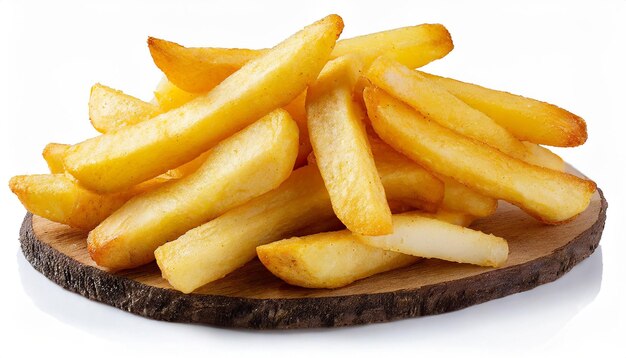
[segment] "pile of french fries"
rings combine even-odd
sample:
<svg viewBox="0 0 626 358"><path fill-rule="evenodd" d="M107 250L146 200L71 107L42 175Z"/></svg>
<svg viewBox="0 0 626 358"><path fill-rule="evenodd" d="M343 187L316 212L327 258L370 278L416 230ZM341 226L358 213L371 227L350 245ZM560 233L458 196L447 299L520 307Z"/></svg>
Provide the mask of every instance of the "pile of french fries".
<svg viewBox="0 0 626 358"><path fill-rule="evenodd" d="M585 122L578 116L547 103L417 71L419 67L448 55L454 45L444 26L425 24L339 40L344 24L340 17L332 14L308 26L271 49L186 48L175 43L149 37L149 52L166 77L157 87L152 104L99 84L92 87L88 110L92 126L102 134L74 145L50 143L42 152L52 174L15 176L9 185L28 211L53 221L89 231L88 250L95 263L114 271L134 268L156 260L164 278L176 289L187 293L231 273L256 257L276 276L293 285L316 288L334 288L426 258L497 267L507 262L508 246L505 239L468 228L473 220L494 214L499 200L506 200L548 225L566 222L585 210L596 188L593 182L564 172L564 161L542 145L569 147L583 144L587 137Z"/></svg>

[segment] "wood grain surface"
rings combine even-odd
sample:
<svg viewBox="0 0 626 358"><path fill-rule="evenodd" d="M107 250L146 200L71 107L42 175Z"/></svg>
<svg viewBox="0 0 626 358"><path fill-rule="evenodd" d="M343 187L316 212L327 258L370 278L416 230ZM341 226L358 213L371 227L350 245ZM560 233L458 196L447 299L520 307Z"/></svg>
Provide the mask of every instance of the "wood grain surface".
<svg viewBox="0 0 626 358"><path fill-rule="evenodd" d="M447 312L526 290L557 279L593 252L599 243L606 216L607 202L598 188L588 209L571 222L558 226L549 226L539 223L514 206L501 202L496 215L477 221L472 227L507 239L510 249L509 259L503 267L496 269L447 262L434 259L422 260L411 266L370 277L338 289L308 289L291 286L274 277L256 260L224 278L203 287L192 294L183 294L172 289L154 264L114 274L96 265L86 251L86 232L55 223L29 213L25 217L20 234L22 249L26 258L34 268L59 285L93 300L102 302L139 315L159 320L202 323L221 326L261 329L327 327L372 323Z"/></svg>

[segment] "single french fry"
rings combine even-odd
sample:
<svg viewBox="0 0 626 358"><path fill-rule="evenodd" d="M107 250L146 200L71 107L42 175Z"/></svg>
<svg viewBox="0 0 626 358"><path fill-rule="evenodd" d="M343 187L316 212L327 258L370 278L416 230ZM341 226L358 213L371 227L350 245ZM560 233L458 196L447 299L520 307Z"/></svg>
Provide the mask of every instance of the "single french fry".
<svg viewBox="0 0 626 358"><path fill-rule="evenodd" d="M266 50L207 48L187 48L173 42L150 37L147 42L155 64L163 71L170 81L186 91L198 93L206 92L210 90L248 62L267 52ZM331 55L333 59L350 53L361 57L366 65L372 62L376 57L385 54L412 68L420 67L445 56L454 48L449 32L442 24L424 24L415 26L405 27L351 38L338 41Z"/></svg>
<svg viewBox="0 0 626 358"><path fill-rule="evenodd" d="M419 72L424 76L445 89L466 103L487 115L514 135L518 139L538 144L561 147L570 147L582 145L587 139L586 122L580 117L554 105L525 97L491 89L452 79Z"/></svg>
<svg viewBox="0 0 626 358"><path fill-rule="evenodd" d="M276 276L288 283L293 285L310 288L336 288L345 286L355 281L383 272L406 266L416 262L419 258L373 247L360 241L359 237L347 230L336 232L321 233L300 238L296 237L260 246L256 249L259 258L263 265Z"/></svg>
<svg viewBox="0 0 626 358"><path fill-rule="evenodd" d="M539 153L544 154L539 158L535 158L535 152L532 148L533 144L524 144L492 119L483 113L473 108L456 97L444 88L417 72L388 57L381 57L373 62L366 74L367 78L375 85L395 97L405 102L427 117L446 127L470 138L476 139L518 159L537 165L549 165L553 162L544 160L546 150Z"/></svg>
<svg viewBox="0 0 626 358"><path fill-rule="evenodd" d="M193 93L185 91L179 88L171 82L165 77L159 82L154 92L154 98L159 107L162 112L166 112L179 107L194 99L200 95L199 93Z"/></svg>
<svg viewBox="0 0 626 358"><path fill-rule="evenodd" d="M95 84L91 89L88 108L89 108L89 117L93 127L98 131L102 133L110 132L126 126L135 124L151 118L161 113L159 107L123 93L124 92L99 84Z"/></svg>
<svg viewBox="0 0 626 358"><path fill-rule="evenodd" d="M498 201L490 197L484 195L468 187L449 177L439 175L439 179L443 181L444 185L444 195L441 207L445 209L469 214L476 217L486 217L495 213L498 205Z"/></svg>
<svg viewBox="0 0 626 358"><path fill-rule="evenodd" d="M338 41L336 46L331 56L337 57L349 54L354 54L360 57L366 67L379 56L384 55L394 59L408 67L413 68L421 67L433 61L445 57L453 48L453 42L447 29L442 24L422 24L415 26L405 27L369 34Z"/></svg>
<svg viewBox="0 0 626 358"><path fill-rule="evenodd" d="M462 263L468 263L483 266L499 267L505 262L508 256L508 244L504 239L433 218L426 217L416 213L395 214L393 218L394 230L392 234L380 236L369 236L357 235L365 244L382 249L425 258L434 258Z"/></svg>
<svg viewBox="0 0 626 358"><path fill-rule="evenodd" d="M53 143L49 143L44 149L42 155L48 166L52 174L60 174L65 172L63 160L66 151L70 146L65 144Z"/></svg>
<svg viewBox="0 0 626 358"><path fill-rule="evenodd" d="M331 219L335 217L326 188L316 167L308 165L294 171L289 178L276 189L225 213L219 217L186 233L176 240L161 246L154 252L163 276L177 290L188 293L203 285L223 277L256 257L255 247L288 237L297 231L312 225L323 225L327 222L335 223Z"/></svg>
<svg viewBox="0 0 626 358"><path fill-rule="evenodd" d="M13 177L10 182L10 188L27 210L34 214L59 223L86 230L91 230L131 198L136 195L147 190L154 189L168 181L161 179L155 179L127 191L110 194L102 194L94 193L81 187L77 181L68 174L44 174L42 175L27 175Z"/></svg>
<svg viewBox="0 0 626 358"><path fill-rule="evenodd" d="M439 208L435 213L424 212L420 212L419 215L430 218L444 221L448 223L464 227L468 227L475 221L476 217L470 214L464 212L460 212L447 209L443 208Z"/></svg>
<svg viewBox="0 0 626 358"><path fill-rule="evenodd" d="M136 267L154 260L154 250L159 246L251 199L275 188L290 175L297 154L298 134L296 125L285 110L276 110L221 143L211 150L205 162L196 172L173 183L135 197L96 227L88 236L88 247L90 255L98 265L116 270Z"/></svg>
<svg viewBox="0 0 626 358"><path fill-rule="evenodd" d="M307 85L313 82L326 62L335 42L344 25L339 15L330 15L300 31L255 60L249 62L211 91L180 107L143 122L77 144L68 149L65 159L65 168L86 187L99 192L119 191L165 172L193 159L219 142L240 130L270 111L287 104L303 91Z"/></svg>
<svg viewBox="0 0 626 358"><path fill-rule="evenodd" d="M309 87L306 100L307 121L310 139L319 169L329 194L333 208L337 216L351 231L371 235L381 235L391 232L391 212L387 203L384 189L377 171L365 130L352 101L352 89L360 73L361 63L352 57L344 56L329 62L320 74L316 82Z"/></svg>
<svg viewBox="0 0 626 358"><path fill-rule="evenodd" d="M343 231L316 234L303 237L295 237L275 242L257 247L258 256L261 261L274 275L291 284L311 288L335 288L347 285L357 280L379 273L406 266L416 262L419 258L373 247L362 242L358 235L343 229ZM458 221L458 215L444 214L440 219ZM432 214L433 217L439 217L439 214Z"/></svg>
<svg viewBox="0 0 626 358"><path fill-rule="evenodd" d="M570 220L586 209L596 188L595 183L572 175L528 164L480 142L465 137L426 119L423 115L379 89L367 88L364 93L370 119L374 128L380 137L394 148L431 171L450 177L484 195L508 201L516 205L543 222L553 224Z"/></svg>
<svg viewBox="0 0 626 358"><path fill-rule="evenodd" d="M381 178L387 198L403 202L421 210L430 211L436 211L437 207L441 204L444 197L444 187L443 182L419 165L393 149L379 139L369 138L377 170Z"/></svg>

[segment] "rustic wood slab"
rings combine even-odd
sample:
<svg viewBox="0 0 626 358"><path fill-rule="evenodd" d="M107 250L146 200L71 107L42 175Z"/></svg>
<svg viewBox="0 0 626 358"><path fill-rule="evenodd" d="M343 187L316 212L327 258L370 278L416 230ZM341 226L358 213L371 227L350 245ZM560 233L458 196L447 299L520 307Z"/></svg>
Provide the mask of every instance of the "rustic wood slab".
<svg viewBox="0 0 626 358"><path fill-rule="evenodd" d="M586 211L569 223L558 226L543 225L511 205L502 202L496 214L475 223L472 227L508 239L510 254L505 266L497 269L433 260L423 260L411 266L374 276L338 289L308 289L291 286L274 277L256 260L224 278L201 288L193 294L183 294L172 289L154 264L115 274L96 266L87 253L85 232L29 214L25 218L19 235L23 253L32 266L60 286L94 300L143 316L159 320L202 323L219 326L270 329L345 326L387 321L452 311L529 289L557 279L593 252L599 243L606 216L607 202L599 189Z"/></svg>

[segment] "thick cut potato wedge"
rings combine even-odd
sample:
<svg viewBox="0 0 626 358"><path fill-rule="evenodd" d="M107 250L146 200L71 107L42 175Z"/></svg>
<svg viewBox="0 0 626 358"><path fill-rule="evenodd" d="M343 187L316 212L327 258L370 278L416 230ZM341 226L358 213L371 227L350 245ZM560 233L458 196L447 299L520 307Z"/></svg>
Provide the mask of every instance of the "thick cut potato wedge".
<svg viewBox="0 0 626 358"><path fill-rule="evenodd" d="M65 152L70 146L66 144L53 143L49 143L44 149L42 155L48 166L52 174L60 174L65 172L63 160L64 158Z"/></svg>
<svg viewBox="0 0 626 358"><path fill-rule="evenodd" d="M318 167L330 196L331 202L336 215L351 231L371 235L383 235L391 232L391 212L387 203L384 189L377 171L365 130L352 99L352 90L360 72L361 64L352 57L344 56L329 62L323 70L316 82L308 89L306 103L307 119L309 134Z"/></svg>
<svg viewBox="0 0 626 358"><path fill-rule="evenodd" d="M344 230L287 239L257 247L258 256L261 261L274 275L291 284L304 287L315 288L335 288L347 285L357 280L371 276L375 274L410 265L419 260L419 258L373 247L364 243L358 235ZM459 222L462 215L450 213L426 214L445 221L450 220L454 223Z"/></svg>
<svg viewBox="0 0 626 358"><path fill-rule="evenodd" d="M13 177L10 182L10 188L17 196L27 210L34 214L59 223L86 230L90 230L94 228L131 198L141 192L150 189L154 189L166 182L166 180L156 179L127 191L111 194L102 194L94 193L81 187L77 181L68 174L45 174L43 175L29 175Z"/></svg>
<svg viewBox="0 0 626 358"><path fill-rule="evenodd" d="M209 91L249 61L267 52L266 50L207 48L187 48L173 42L154 38L148 38L148 45L155 64L163 71L170 81L186 91L200 93ZM384 54L396 59L407 66L413 68L420 67L445 56L454 48L449 32L442 24L423 24L415 26L406 27L340 40L331 54L331 58L352 54L362 57L366 66L377 57Z"/></svg>
<svg viewBox="0 0 626 358"><path fill-rule="evenodd" d="M519 139L538 144L561 147L572 147L582 145L587 139L586 122L578 116L554 105L536 100L451 79L421 72L422 75L441 86L466 103L484 113L501 125Z"/></svg>
<svg viewBox="0 0 626 358"><path fill-rule="evenodd" d="M179 107L194 99L200 95L199 93L193 93L185 91L179 88L171 82L165 77L159 82L154 92L154 100L162 112L166 112Z"/></svg>
<svg viewBox="0 0 626 358"><path fill-rule="evenodd" d="M451 178L439 175L439 179L443 181L444 185L444 195L441 207L445 209L469 214L476 217L485 217L495 213L498 205L497 200L479 193Z"/></svg>
<svg viewBox="0 0 626 358"><path fill-rule="evenodd" d="M532 165L508 156L500 151L482 143L462 136L427 119L418 112L379 89L367 88L364 93L370 119L374 128L380 137L394 148L431 171L453 178L463 184L485 195L508 201L518 206L533 216L544 222L553 224L570 220L586 209L597 186L592 181L582 179L572 175Z"/></svg>
<svg viewBox="0 0 626 358"><path fill-rule="evenodd" d="M205 224L191 230L181 237L158 248L154 253L164 278L176 289L188 293L205 284L223 277L253 259L256 255L255 250L257 246L288 237L297 231L313 225L319 230L330 229L318 226L329 222L334 226L334 215L329 197L320 174L315 166L306 166L294 171L289 178L276 189L240 206Z"/></svg>
<svg viewBox="0 0 626 358"><path fill-rule="evenodd" d="M161 109L159 107L126 94L121 91L110 88L100 84L96 84L91 89L88 107L89 107L89 117L93 127L98 131L102 133L110 132L126 126L132 125L149 119L161 113Z"/></svg>
<svg viewBox="0 0 626 358"><path fill-rule="evenodd" d="M427 211L435 210L441 204L444 197L444 186L442 181L416 163L396 151L388 145L379 139L370 138L371 147L379 176L380 175L387 198L390 199L403 202L417 208Z"/></svg>
<svg viewBox="0 0 626 358"><path fill-rule="evenodd" d="M213 148L203 164L196 172L173 183L133 198L91 232L88 237L88 247L91 257L100 265L116 270L135 267L152 261L157 247L218 216L230 209L275 188L290 175L297 154L298 140L298 131L295 123L284 110L276 110Z"/></svg>
<svg viewBox="0 0 626 358"><path fill-rule="evenodd" d="M459 133L487 144L507 154L530 163L538 165L552 163L541 158L535 158L534 151L528 150L528 146L533 147L531 143L525 145L492 119L483 113L473 108L459 99L442 87L413 70L387 57L381 57L373 62L366 74L367 78L378 87L397 98L405 102L427 117L446 127ZM547 149L541 153L545 156Z"/></svg>
<svg viewBox="0 0 626 358"><path fill-rule="evenodd" d="M407 266L419 260L419 258L373 247L360 241L359 237L347 230L342 231L323 233L283 240L257 247L257 254L264 266L276 276L290 284L303 287L314 288L337 288L376 274Z"/></svg>
<svg viewBox="0 0 626 358"><path fill-rule="evenodd" d="M358 236L365 244L382 249L425 258L434 258L462 263L468 263L483 266L500 267L508 258L508 244L504 239L443 221L413 213L406 213L393 216L394 230L392 234L381 236Z"/></svg>
<svg viewBox="0 0 626 358"><path fill-rule="evenodd" d="M307 85L313 82L323 67L343 27L343 22L339 16L331 15L307 27L256 59L249 62L210 92L180 107L143 122L83 142L68 149L65 159L65 168L86 187L95 191L104 192L119 191L165 172L193 159L225 138L237 132L273 109L287 104L301 93Z"/></svg>

